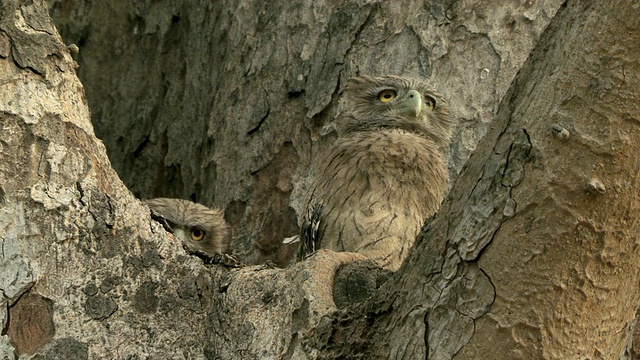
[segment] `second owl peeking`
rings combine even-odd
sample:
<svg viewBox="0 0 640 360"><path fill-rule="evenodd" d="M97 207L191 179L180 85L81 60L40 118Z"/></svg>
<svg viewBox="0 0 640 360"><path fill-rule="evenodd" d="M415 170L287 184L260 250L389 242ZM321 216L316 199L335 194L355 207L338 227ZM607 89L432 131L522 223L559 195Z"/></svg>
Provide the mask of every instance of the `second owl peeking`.
<svg viewBox="0 0 640 360"><path fill-rule="evenodd" d="M397 270L407 256L424 221L438 210L446 190L448 179L447 163L445 154L453 132L453 122L449 115L444 97L423 81L396 76L376 77L365 76L348 79L335 122L339 138L326 156L319 157L312 163L309 189L303 200L305 213L302 219L300 236L287 239L285 244L300 240L299 259L320 248L360 253L372 259L385 268ZM188 247L206 252L211 256L215 252L228 252L230 248L228 230L220 211L207 209L215 213L208 224L201 223L188 225L197 231L182 239ZM151 199L145 203L172 222L176 216L166 205L185 207L185 203Z"/></svg>

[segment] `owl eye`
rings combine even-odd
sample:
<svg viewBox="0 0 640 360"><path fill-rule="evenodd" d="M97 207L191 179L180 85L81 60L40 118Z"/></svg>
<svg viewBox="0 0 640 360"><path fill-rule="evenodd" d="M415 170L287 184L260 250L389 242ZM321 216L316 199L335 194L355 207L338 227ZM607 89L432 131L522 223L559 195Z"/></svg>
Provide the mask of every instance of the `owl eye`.
<svg viewBox="0 0 640 360"><path fill-rule="evenodd" d="M427 96L426 95L424 101L426 106L427 105L428 105L430 109L430 110L434 110L435 106L436 106L436 102L434 98Z"/></svg>
<svg viewBox="0 0 640 360"><path fill-rule="evenodd" d="M386 103L391 101L392 100L396 97L396 92L392 90L383 90L378 94L378 98L382 103Z"/></svg>
<svg viewBox="0 0 640 360"><path fill-rule="evenodd" d="M192 240L195 241L201 241L204 237L206 233L205 231L195 228L191 230L190 235Z"/></svg>

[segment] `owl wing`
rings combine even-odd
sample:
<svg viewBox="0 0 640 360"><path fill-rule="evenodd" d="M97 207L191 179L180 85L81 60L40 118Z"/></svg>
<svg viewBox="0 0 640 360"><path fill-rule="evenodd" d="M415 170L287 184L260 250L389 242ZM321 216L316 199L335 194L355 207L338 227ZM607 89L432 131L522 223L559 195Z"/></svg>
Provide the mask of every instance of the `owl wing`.
<svg viewBox="0 0 640 360"><path fill-rule="evenodd" d="M323 207L321 203L315 203L309 207L307 215L304 218L301 230L301 243L299 251L299 260L303 259L315 252L321 245L321 238L318 233L319 228L322 216Z"/></svg>

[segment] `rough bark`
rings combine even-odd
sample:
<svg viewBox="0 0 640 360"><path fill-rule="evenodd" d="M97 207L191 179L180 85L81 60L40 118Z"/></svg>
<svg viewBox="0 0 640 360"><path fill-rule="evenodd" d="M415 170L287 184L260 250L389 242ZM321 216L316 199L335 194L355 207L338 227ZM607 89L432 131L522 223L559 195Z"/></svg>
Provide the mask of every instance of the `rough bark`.
<svg viewBox="0 0 640 360"><path fill-rule="evenodd" d="M397 359L427 358L434 359L614 359L623 355L639 299L638 282L639 183L640 109L637 100L640 83L639 14L624 3L573 2L557 14L503 100L490 133L483 139L463 170L436 219L425 230L404 267L359 311L344 311L316 329L315 346L326 350L327 358L360 354Z"/></svg>
<svg viewBox="0 0 640 360"><path fill-rule="evenodd" d="M234 251L247 262L270 260L283 265L290 254L280 246L280 239L297 233L296 216L310 158L322 153L336 138L331 126L337 94L345 79L356 74L400 74L429 78L449 100L461 125L451 155L452 172L457 173L492 119L497 104L561 2L557 0L540 2L448 1L235 1L181 0L168 2L146 1L70 1L50 0L51 11L67 42L79 44L79 75L85 85L97 134L105 143L114 168L137 197L170 196L189 198L224 208L235 233Z"/></svg>
<svg viewBox="0 0 640 360"><path fill-rule="evenodd" d="M640 207L639 187L640 111L637 100L640 87L640 31L640 9L625 2L585 2L571 2L552 23L503 105L496 119L508 122L504 133L498 137L493 151L501 155L489 157L483 177L491 167L505 165L500 184L510 190L504 202L493 202L493 209L502 215L502 222L493 232L491 243L479 259L478 265L491 281L496 290L496 297L489 312L476 321L474 336L458 357L470 358L496 350L518 357L540 354L543 358L617 358L627 341L631 322L638 304ZM463 229L459 237L461 248L467 248ZM511 204L515 205L514 217L509 217ZM472 202L481 208L485 207L481 200ZM499 342L488 347L488 339Z"/></svg>
<svg viewBox="0 0 640 360"><path fill-rule="evenodd" d="M640 140L638 129L638 12L624 3L571 2L557 14L515 81L509 86L558 4L418 3L402 6L397 2L295 4L256 2L136 2L119 7L110 2L52 2L53 10L79 14L69 34L81 34L79 62L98 128L122 177L138 196L179 195L225 206L238 237L236 250L250 260L252 239L258 243L260 258L280 259L275 243L295 229L295 213L288 207L292 180L302 189L305 164L332 142L329 124L335 99L343 77L359 73L403 73L431 77L449 97L462 123L457 147L452 151L453 169L459 169L497 108L496 121L462 172L439 214L425 229L407 263L365 302L337 311L330 284L337 267L361 259L358 255L323 251L287 270L260 266L235 268L189 256L149 215L112 170L103 145L94 136L82 87L73 71L75 64L47 16L44 2L9 0L0 5L0 230L2 253L0 286L3 296L1 351L5 359L36 352L36 358L153 358L290 359L348 357L355 358L616 358L623 350L638 299L638 159ZM101 35L116 39L117 51L98 51L107 41ZM39 316L22 316L27 307Z"/></svg>

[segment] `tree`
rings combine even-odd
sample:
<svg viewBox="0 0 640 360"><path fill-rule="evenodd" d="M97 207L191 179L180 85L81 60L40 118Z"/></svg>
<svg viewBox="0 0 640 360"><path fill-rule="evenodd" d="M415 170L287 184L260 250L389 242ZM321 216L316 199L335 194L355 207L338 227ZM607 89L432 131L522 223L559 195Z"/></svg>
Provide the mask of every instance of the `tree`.
<svg viewBox="0 0 640 360"><path fill-rule="evenodd" d="M94 136L82 87L72 70L75 64L50 21L44 3L11 1L0 6L0 123L0 235L2 239L2 287L9 321L1 349L49 358L330 358L339 356L369 358L614 358L623 352L638 301L638 181L638 11L624 4L579 2L512 5L441 3L381 3L197 2L74 3L51 1L51 7L68 40L80 45L79 63L97 132L104 140L115 168L137 196L176 195L223 206L238 235L236 250L245 261L268 259L281 263L287 254L276 245L282 237L296 232L294 209L304 183L304 169L311 156L322 153L334 138L328 130L340 82L353 73L405 73L432 78L448 96L461 121L460 135L452 153L453 173L462 170L440 212L423 230L407 263L367 300L337 311L328 285L338 266L360 259L356 255L325 252L286 270L261 266L234 268L188 256L147 213L111 168L105 149ZM107 39L117 39L114 50L98 51ZM468 162L467 155L486 132Z"/></svg>

